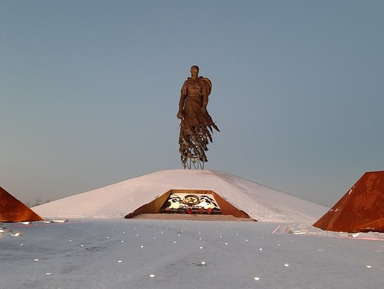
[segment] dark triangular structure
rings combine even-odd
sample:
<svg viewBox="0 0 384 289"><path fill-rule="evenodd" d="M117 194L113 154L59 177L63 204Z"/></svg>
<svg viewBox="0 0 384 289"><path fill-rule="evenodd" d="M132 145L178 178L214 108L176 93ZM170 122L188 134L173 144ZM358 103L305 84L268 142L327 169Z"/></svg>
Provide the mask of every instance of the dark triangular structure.
<svg viewBox="0 0 384 289"><path fill-rule="evenodd" d="M367 232L369 231L384 232L384 171L377 171L375 172L366 172L348 192L322 217L312 226L331 231L350 232Z"/></svg>
<svg viewBox="0 0 384 289"><path fill-rule="evenodd" d="M43 219L24 204L18 200L1 187L0 188L0 222L12 222L35 221L43 221Z"/></svg>
<svg viewBox="0 0 384 289"><path fill-rule="evenodd" d="M226 200L212 190L191 190L173 189L152 201L138 208L133 212L125 216L125 218L132 218L142 214L182 214L224 215L229 215L237 218L250 219L249 215L235 207ZM171 200L174 195L177 198L182 195L186 195L185 198L191 197L198 199L197 203L191 204L186 203L181 200L177 204L175 209L171 209L171 204L175 199ZM210 204L206 208L202 203L209 199Z"/></svg>

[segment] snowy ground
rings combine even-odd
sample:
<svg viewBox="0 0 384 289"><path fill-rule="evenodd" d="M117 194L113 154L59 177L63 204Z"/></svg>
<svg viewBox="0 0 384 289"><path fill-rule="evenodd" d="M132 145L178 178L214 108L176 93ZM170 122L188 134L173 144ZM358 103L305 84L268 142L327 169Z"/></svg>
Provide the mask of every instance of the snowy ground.
<svg viewBox="0 0 384 289"><path fill-rule="evenodd" d="M4 228L0 234L0 288L60 288L64 289L77 288L154 288L158 289L187 288L293 288L297 289L352 288L382 288L384 284L384 241L383 234L363 234L352 236L346 234L328 233L312 228L308 225L273 223L154 220L130 219L132 220L71 220L65 223L0 224Z"/></svg>

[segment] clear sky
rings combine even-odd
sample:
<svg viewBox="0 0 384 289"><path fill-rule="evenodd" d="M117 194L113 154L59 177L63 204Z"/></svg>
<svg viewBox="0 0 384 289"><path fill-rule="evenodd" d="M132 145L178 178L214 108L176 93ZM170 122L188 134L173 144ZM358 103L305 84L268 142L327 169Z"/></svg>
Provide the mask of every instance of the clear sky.
<svg viewBox="0 0 384 289"><path fill-rule="evenodd" d="M0 1L0 185L22 201L33 203L36 198L54 200L160 170L182 168L178 151L178 137L179 121L176 117L181 86L189 73L190 65L200 65L200 74L210 78L213 84L208 110L222 132L213 134L214 141L209 147L207 168L231 173L308 200L331 206L367 171L384 170L384 77L384 0L356 1L352 0L230 1L145 1L49 0L43 1Z"/></svg>

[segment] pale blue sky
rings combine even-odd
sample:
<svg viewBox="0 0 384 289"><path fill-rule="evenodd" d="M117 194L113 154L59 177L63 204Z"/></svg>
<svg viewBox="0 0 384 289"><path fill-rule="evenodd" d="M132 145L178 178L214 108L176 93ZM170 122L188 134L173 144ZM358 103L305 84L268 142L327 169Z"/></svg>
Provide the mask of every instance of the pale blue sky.
<svg viewBox="0 0 384 289"><path fill-rule="evenodd" d="M283 1L80 1L15 1L0 1L0 185L24 202L32 202L38 197L51 200L79 193L159 170L181 168L178 150L178 121L176 117L180 89L193 64L200 65L200 74L209 77L214 84L208 109L222 131L213 135L214 143L209 146L207 169L226 171L296 196L329 206L333 205L365 171L384 170L383 98L384 86L384 1L323 0Z"/></svg>

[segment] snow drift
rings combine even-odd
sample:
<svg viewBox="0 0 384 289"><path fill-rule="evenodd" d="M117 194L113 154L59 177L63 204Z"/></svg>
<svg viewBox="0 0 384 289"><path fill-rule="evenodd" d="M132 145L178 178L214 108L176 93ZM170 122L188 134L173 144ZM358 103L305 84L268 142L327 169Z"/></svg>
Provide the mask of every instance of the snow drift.
<svg viewBox="0 0 384 289"><path fill-rule="evenodd" d="M328 208L298 198L228 173L206 170L165 170L135 178L101 188L44 204L33 208L35 212L46 218L103 218L112 219L123 218L140 207L151 202L172 189L195 190L210 190L214 192L238 209L243 211L251 218L260 222L314 222L328 210Z"/></svg>

